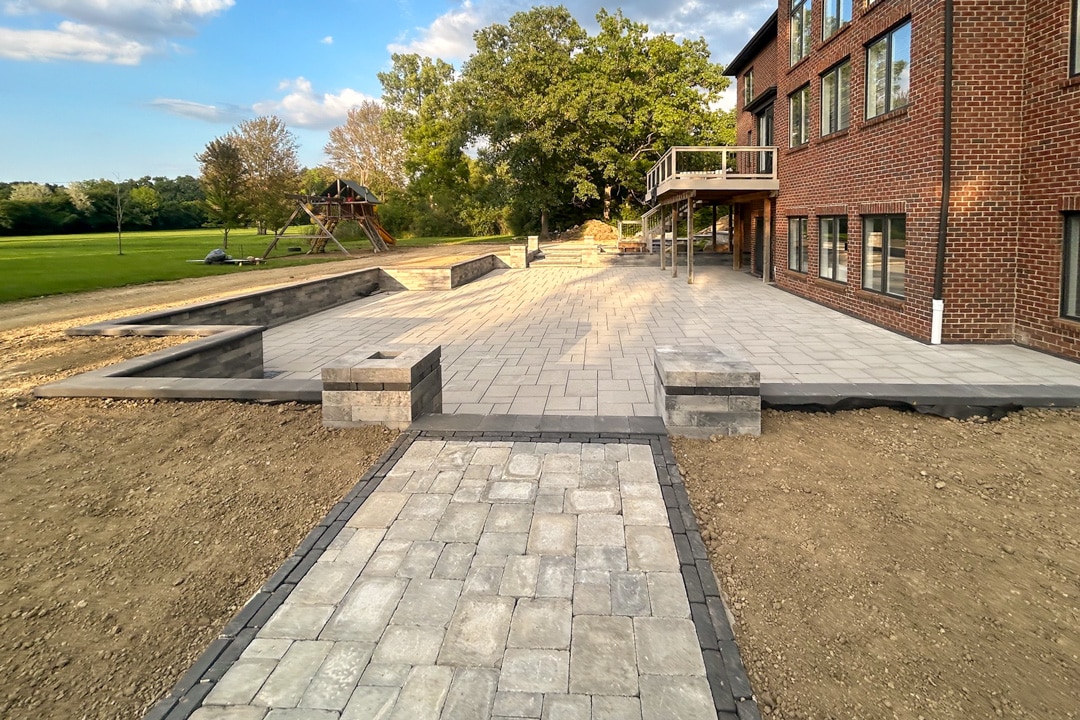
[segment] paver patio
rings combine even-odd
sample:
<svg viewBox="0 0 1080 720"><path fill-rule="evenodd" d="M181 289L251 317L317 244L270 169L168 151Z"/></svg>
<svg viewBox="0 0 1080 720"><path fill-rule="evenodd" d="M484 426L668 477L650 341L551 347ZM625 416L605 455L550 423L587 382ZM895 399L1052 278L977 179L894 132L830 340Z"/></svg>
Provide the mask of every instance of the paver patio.
<svg viewBox="0 0 1080 720"><path fill-rule="evenodd" d="M620 442L537 442L419 439L414 441L203 700L191 720L311 718L372 719L469 718L706 719L735 716L736 706L718 651L703 647L683 573L696 567L687 547L678 551L651 445ZM708 673L705 659L710 651L716 660Z"/></svg>
<svg viewBox="0 0 1080 720"><path fill-rule="evenodd" d="M1080 364L1010 345L926 345L762 284L760 280L725 267L698 267L694 283L650 267L550 268L496 272L454 291L383 293L269 330L264 337L266 368L287 377L317 378L321 367L360 345L387 343L442 344L445 413L654 416L652 347L706 342L750 361L760 370L762 382L883 384L902 383L1080 385Z"/></svg>

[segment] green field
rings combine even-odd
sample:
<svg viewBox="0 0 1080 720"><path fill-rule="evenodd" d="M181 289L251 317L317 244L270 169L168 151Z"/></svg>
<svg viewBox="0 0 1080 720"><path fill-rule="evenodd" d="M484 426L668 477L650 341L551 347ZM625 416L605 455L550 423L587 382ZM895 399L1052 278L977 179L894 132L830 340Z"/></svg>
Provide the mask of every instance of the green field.
<svg viewBox="0 0 1080 720"><path fill-rule="evenodd" d="M222 233L214 228L179 231L125 232L123 236L123 255L119 255L116 233L11 237L0 237L0 302L49 295L192 277L256 271L262 268L326 262L344 259L344 254L334 252L311 256L287 253L286 244L295 247L297 240L282 241L267 264L257 266L211 265L186 262L204 258L209 251L221 246ZM258 235L252 229L230 231L228 254L236 258L261 255L272 238ZM506 237L479 238L456 237L452 238L416 238L398 241L400 246L407 247L492 241L506 241ZM366 240L343 243L350 252L370 253L370 244Z"/></svg>

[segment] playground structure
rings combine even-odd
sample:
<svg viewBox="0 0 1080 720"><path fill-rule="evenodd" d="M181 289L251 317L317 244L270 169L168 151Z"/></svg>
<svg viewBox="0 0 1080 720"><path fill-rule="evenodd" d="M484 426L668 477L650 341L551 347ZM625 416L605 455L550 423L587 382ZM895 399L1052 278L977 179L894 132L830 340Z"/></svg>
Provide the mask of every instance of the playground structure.
<svg viewBox="0 0 1080 720"><path fill-rule="evenodd" d="M367 188L352 180L337 179L320 193L312 195L288 194L288 198L296 201L297 206L284 225L275 235L263 254L262 259L266 259L282 239L296 239L311 243L307 254L325 252L327 242L332 241L343 254L349 255L348 251L333 233L343 222L352 221L364 232L376 253L387 251L396 241L379 222L375 206L381 201ZM306 215L318 230L315 234L287 233L296 221Z"/></svg>

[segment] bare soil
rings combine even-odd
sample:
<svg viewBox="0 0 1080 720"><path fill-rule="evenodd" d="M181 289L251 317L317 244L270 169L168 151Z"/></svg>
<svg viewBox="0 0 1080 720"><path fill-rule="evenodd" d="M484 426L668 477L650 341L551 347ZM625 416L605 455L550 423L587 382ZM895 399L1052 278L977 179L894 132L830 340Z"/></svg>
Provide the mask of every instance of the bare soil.
<svg viewBox="0 0 1080 720"><path fill-rule="evenodd" d="M881 409L825 414L765 412L762 437L676 442L676 451L713 562L736 620L735 632L759 700L767 716L791 719L1037 718L1043 720L1080 717L1080 482L1076 476L1079 411L1026 410L997 422L957 421Z"/></svg>
<svg viewBox="0 0 1080 720"><path fill-rule="evenodd" d="M675 443L713 560L737 620L736 633L764 712L777 718L1080 718L1080 488L1076 477L1080 411L1025 411L997 423L959 422L882 410L819 415L765 412L763 437ZM32 400L28 391L37 384L150 351L176 338L66 338L64 327L391 260L381 255L322 266L270 270L0 305L0 718L136 718L172 684L333 503L338 500L397 435L381 428L324 430L316 407L215 402ZM434 250L390 255L397 262L438 262L454 253Z"/></svg>

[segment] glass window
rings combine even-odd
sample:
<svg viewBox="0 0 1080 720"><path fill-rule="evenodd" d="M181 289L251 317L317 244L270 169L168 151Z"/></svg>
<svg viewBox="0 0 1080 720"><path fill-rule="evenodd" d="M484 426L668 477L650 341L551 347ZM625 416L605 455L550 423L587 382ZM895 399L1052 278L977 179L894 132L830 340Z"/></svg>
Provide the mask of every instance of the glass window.
<svg viewBox="0 0 1080 720"><path fill-rule="evenodd" d="M851 0L824 0L823 23L822 34L823 40L829 38L850 22L852 6Z"/></svg>
<svg viewBox="0 0 1080 720"><path fill-rule="evenodd" d="M819 273L820 277L840 282L847 282L847 276L848 218L844 216L835 216L820 218L819 247Z"/></svg>
<svg viewBox="0 0 1080 720"><path fill-rule="evenodd" d="M850 123L850 62L846 61L827 72L821 79L821 134L824 136L847 128Z"/></svg>
<svg viewBox="0 0 1080 720"><path fill-rule="evenodd" d="M750 103L754 98L754 83L753 70L751 69L744 74L744 106Z"/></svg>
<svg viewBox="0 0 1080 720"><path fill-rule="evenodd" d="M806 143L809 139L809 86L805 86L789 96L790 115L789 119L790 137L790 147L796 147Z"/></svg>
<svg viewBox="0 0 1080 720"><path fill-rule="evenodd" d="M866 117L871 118L909 104L911 26L909 22L891 31L868 46L867 51L866 92Z"/></svg>
<svg viewBox="0 0 1080 720"><path fill-rule="evenodd" d="M811 0L793 0L791 9L790 22L790 64L794 65L808 55L810 48L811 16Z"/></svg>
<svg viewBox="0 0 1080 720"><path fill-rule="evenodd" d="M790 270L804 273L808 272L808 258L807 235L808 220L804 217L792 217L788 219L789 241L788 266Z"/></svg>
<svg viewBox="0 0 1080 720"><path fill-rule="evenodd" d="M1073 4L1072 19L1072 35L1071 50L1070 75L1080 75L1080 0L1074 0Z"/></svg>
<svg viewBox="0 0 1080 720"><path fill-rule="evenodd" d="M1065 219L1065 233L1063 253L1062 306L1061 313L1063 317L1080 320L1080 214L1066 214Z"/></svg>
<svg viewBox="0 0 1080 720"><path fill-rule="evenodd" d="M863 235L863 267L862 288L899 297L905 297L905 263L906 237L905 218L901 216L868 216L864 218Z"/></svg>

